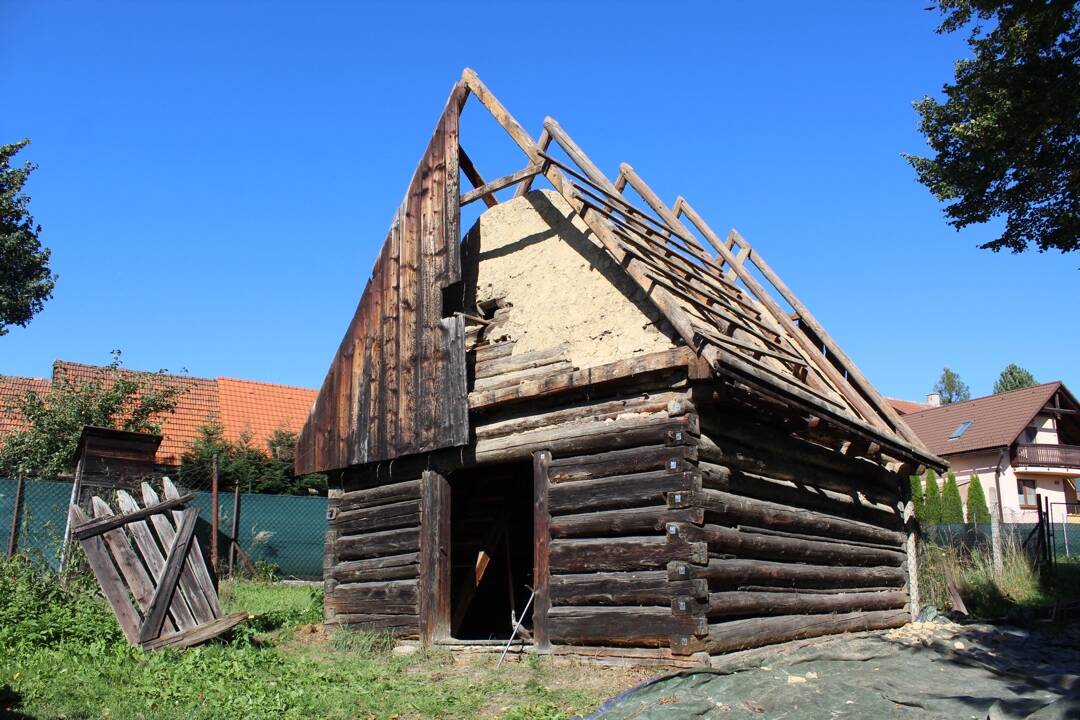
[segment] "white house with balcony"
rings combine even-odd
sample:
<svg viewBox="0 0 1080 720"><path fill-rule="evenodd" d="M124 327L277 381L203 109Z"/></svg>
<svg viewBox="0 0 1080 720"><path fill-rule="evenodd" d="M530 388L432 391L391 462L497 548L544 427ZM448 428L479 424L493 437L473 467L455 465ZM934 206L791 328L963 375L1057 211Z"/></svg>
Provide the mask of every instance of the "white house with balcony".
<svg viewBox="0 0 1080 720"><path fill-rule="evenodd" d="M1003 522L1037 522L1037 496L1047 497L1056 523L1067 517L1070 522L1080 522L1080 507L1075 486L1080 475L1080 405L1070 391L1059 381L1033 387L941 406L931 406L904 414L904 419L931 451L946 460L955 474L965 505L971 474L979 475L992 512L1000 489Z"/></svg>

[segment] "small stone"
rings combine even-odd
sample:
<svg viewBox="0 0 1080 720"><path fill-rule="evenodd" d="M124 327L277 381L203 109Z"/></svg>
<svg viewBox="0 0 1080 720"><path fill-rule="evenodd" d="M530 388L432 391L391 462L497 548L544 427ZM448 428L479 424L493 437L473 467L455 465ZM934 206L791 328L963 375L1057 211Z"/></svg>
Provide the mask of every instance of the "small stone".
<svg viewBox="0 0 1080 720"><path fill-rule="evenodd" d="M409 656L417 652L419 646L413 645L397 645L392 650L392 655L402 657Z"/></svg>
<svg viewBox="0 0 1080 720"><path fill-rule="evenodd" d="M793 675L789 675L787 678L787 684L800 684L806 682L806 678L801 676Z"/></svg>
<svg viewBox="0 0 1080 720"><path fill-rule="evenodd" d="M961 641L956 641L953 645L954 649L959 650L964 650L965 648L965 644Z"/></svg>
<svg viewBox="0 0 1080 720"><path fill-rule="evenodd" d="M805 678L808 680L814 680L818 679L818 674L812 671L805 674Z"/></svg>

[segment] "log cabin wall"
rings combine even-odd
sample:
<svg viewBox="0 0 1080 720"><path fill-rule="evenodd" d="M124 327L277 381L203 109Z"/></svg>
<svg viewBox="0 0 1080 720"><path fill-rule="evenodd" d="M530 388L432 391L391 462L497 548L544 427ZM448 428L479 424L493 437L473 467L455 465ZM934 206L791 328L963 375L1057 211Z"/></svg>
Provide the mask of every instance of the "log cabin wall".
<svg viewBox="0 0 1080 720"><path fill-rule="evenodd" d="M341 478L350 489L332 491L330 496L324 560L325 624L371 630L388 631L402 638L419 638L420 519L421 473L417 471L416 478L383 481L370 477L365 479Z"/></svg>
<svg viewBox="0 0 1080 720"><path fill-rule="evenodd" d="M910 620L906 537L902 513L907 478L866 459L800 439L744 408L720 407L699 408L702 433L697 447L701 489L694 494L691 506L703 515L703 523L670 525L668 530L688 543L705 542L709 559L705 566L680 560L671 565L670 578L704 581L708 593L674 598L673 612L707 625L704 634L686 634L673 639L673 652L705 651L714 654L820 635L901 626Z"/></svg>

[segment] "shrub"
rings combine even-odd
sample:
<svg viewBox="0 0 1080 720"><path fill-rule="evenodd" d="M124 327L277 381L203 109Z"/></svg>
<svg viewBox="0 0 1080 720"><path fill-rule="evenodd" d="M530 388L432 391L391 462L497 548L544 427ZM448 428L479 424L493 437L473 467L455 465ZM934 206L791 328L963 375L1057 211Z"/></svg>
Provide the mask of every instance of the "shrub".
<svg viewBox="0 0 1080 720"><path fill-rule="evenodd" d="M967 522L970 524L986 524L991 522L990 514L981 482L980 478L977 474L973 474L969 482L969 487L967 497Z"/></svg>
<svg viewBox="0 0 1080 720"><path fill-rule="evenodd" d="M50 647L69 642L88 645L103 643L108 644L125 642L111 610L97 594L97 586L92 576L77 575L69 578L65 586L44 562L38 562L23 554L18 554L11 558L0 558L0 654L9 653L16 655L34 648Z"/></svg>
<svg viewBox="0 0 1080 720"><path fill-rule="evenodd" d="M954 473L949 472L944 485L941 498L941 523L946 524L963 524L964 520L963 504Z"/></svg>
<svg viewBox="0 0 1080 720"><path fill-rule="evenodd" d="M931 525L941 524L941 499L936 472L932 469L927 471L926 482L926 491L924 497L924 516L920 519L924 524Z"/></svg>

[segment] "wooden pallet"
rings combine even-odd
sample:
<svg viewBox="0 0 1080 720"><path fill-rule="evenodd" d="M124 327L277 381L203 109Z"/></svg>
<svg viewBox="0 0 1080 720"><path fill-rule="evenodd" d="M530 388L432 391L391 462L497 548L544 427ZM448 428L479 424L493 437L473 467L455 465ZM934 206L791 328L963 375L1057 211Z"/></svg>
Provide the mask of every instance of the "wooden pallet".
<svg viewBox="0 0 1080 720"><path fill-rule="evenodd" d="M77 504L70 507L72 534L80 543L102 591L111 606L128 641L146 649L192 646L215 638L246 619L247 613L222 614L219 599L194 534L199 509L183 507L193 498L190 494L182 496L166 477L162 482L165 498L163 502L148 483L142 483L142 507L127 491L117 491L118 514L100 497L92 497L93 520Z"/></svg>

